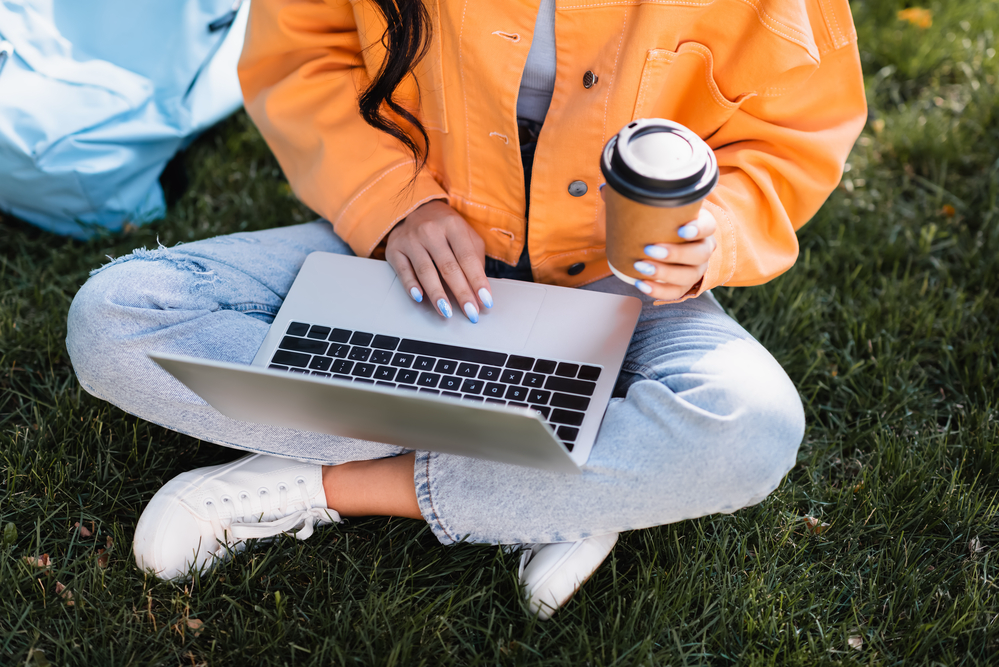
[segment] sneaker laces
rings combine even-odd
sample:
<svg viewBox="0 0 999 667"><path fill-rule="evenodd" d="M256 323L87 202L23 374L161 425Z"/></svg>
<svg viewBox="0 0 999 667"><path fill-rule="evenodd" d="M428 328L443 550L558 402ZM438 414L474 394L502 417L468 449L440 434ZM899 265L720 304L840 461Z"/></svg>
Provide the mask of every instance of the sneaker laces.
<svg viewBox="0 0 999 667"><path fill-rule="evenodd" d="M271 511L270 491L262 487L258 492L261 509L260 513L251 514L250 494L244 491L239 494L238 511L232 498L226 495L220 499L225 504L232 504L228 519L223 519L213 499L206 499L204 503L217 541L222 545L245 540L269 538L284 533L290 533L302 541L312 535L317 524L339 522L341 518L337 512L331 509L311 506L305 480L299 477L296 484L300 498L299 503L304 509L290 511L287 484L278 484L278 504L275 513Z"/></svg>

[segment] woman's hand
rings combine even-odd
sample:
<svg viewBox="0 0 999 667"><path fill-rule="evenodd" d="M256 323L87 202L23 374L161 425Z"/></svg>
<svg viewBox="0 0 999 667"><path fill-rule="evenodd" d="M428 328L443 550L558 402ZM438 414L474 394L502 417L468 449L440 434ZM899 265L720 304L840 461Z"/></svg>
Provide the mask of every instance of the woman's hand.
<svg viewBox="0 0 999 667"><path fill-rule="evenodd" d="M634 267L636 271L649 277L635 282L635 286L644 293L654 298L666 301L675 301L687 295L702 279L707 269L708 261L717 245L713 235L716 229L716 220L708 210L702 208L697 219L680 228L679 233L687 242L653 244L645 247L646 259L635 262Z"/></svg>
<svg viewBox="0 0 999 667"><path fill-rule="evenodd" d="M416 302L421 302L425 291L442 316L451 318L453 311L440 280L441 276L468 318L474 323L478 322L479 304L491 309L493 301L484 269L485 259L485 245L483 240L458 213L443 201L435 200L422 205L394 227L387 237L386 259L394 269L408 292Z"/></svg>

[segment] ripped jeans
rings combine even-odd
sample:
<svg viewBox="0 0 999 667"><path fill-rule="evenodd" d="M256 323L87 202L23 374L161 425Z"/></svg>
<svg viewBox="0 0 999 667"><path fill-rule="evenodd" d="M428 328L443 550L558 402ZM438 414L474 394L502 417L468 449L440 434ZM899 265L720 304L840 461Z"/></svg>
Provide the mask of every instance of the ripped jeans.
<svg viewBox="0 0 999 667"><path fill-rule="evenodd" d="M803 408L795 388L777 362L707 294L679 304L659 305L611 276L583 288L642 297L644 307L592 453L580 476L567 475L432 452L417 451L413 477L421 512L440 542L520 543L569 541L604 533L659 525L719 512L731 512L760 501L775 488L794 463L804 428ZM326 464L393 456L408 450L386 444L234 421L221 415L145 356L148 351L168 352L249 365L305 257L312 251L351 252L327 222L321 221L297 226L229 235L169 248L137 251L97 270L76 295L69 313L67 346L79 380L88 392L144 419L197 438L233 448Z"/></svg>

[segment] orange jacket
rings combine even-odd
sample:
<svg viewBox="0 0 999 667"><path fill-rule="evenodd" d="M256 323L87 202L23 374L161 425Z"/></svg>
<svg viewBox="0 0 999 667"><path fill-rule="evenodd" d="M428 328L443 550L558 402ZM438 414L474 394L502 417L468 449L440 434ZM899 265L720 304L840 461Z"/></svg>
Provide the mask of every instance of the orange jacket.
<svg viewBox="0 0 999 667"><path fill-rule="evenodd" d="M609 275L604 252L605 238L599 155L607 139L636 117L666 117L694 129L715 150L722 175L707 204L718 220L717 246L701 287L760 284L790 268L799 252L794 232L812 216L840 180L843 164L866 119L866 106L854 28L847 0L558 0L555 20L557 75L553 98L537 147L531 189L529 249L535 280L574 287ZM525 193L515 114L520 79L530 47L539 1L425 0L434 22L431 50L416 72L420 92L410 79L398 96L419 114L431 137L429 160L412 187L413 159L397 140L366 125L358 113L357 96L381 64L384 23L378 10L366 0L254 0L239 70L247 108L284 169L298 197L327 220L358 255L368 256L396 223L425 201L443 198L468 220L485 241L487 255L516 264L525 240ZM578 198L567 191L573 181L584 181L588 191ZM587 71L598 77L589 88L583 83Z"/></svg>

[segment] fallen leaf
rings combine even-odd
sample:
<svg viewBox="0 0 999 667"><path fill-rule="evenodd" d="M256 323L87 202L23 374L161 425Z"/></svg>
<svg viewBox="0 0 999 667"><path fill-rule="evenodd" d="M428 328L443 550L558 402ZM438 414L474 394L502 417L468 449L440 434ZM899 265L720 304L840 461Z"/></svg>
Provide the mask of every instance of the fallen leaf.
<svg viewBox="0 0 999 667"><path fill-rule="evenodd" d="M852 648L856 650L862 650L864 642L862 638L858 635L853 635L848 638L848 645Z"/></svg>
<svg viewBox="0 0 999 667"><path fill-rule="evenodd" d="M944 216L950 218L954 217L956 214L956 210L951 204L946 204L942 207L941 211Z"/></svg>
<svg viewBox="0 0 999 667"><path fill-rule="evenodd" d="M27 556L23 557L23 560L30 565L40 568L48 568L50 565L50 559L47 553L37 557L33 557Z"/></svg>
<svg viewBox="0 0 999 667"><path fill-rule="evenodd" d="M86 527L79 522L74 523L74 527L79 529L79 533L82 538L87 538L92 537L93 534L91 530Z"/></svg>
<svg viewBox="0 0 999 667"><path fill-rule="evenodd" d="M26 667L49 667L50 664L44 653L41 649L29 649L25 664Z"/></svg>
<svg viewBox="0 0 999 667"><path fill-rule="evenodd" d="M98 565L102 568L108 567L109 555L104 549L98 549L98 556L97 561Z"/></svg>
<svg viewBox="0 0 999 667"><path fill-rule="evenodd" d="M901 10L897 13L897 19L906 21L915 26L922 29L928 29L932 24L932 11L926 8L914 7Z"/></svg>
<svg viewBox="0 0 999 667"><path fill-rule="evenodd" d="M65 585L57 581L55 586L55 590L56 594L60 595L66 602L67 606L74 606L75 602L73 599L73 595L72 591L68 589Z"/></svg>
<svg viewBox="0 0 999 667"><path fill-rule="evenodd" d="M968 543L968 548L970 553L975 554L984 551L985 547L982 545L980 540L978 536L974 536Z"/></svg>
<svg viewBox="0 0 999 667"><path fill-rule="evenodd" d="M111 536L107 536L106 539L106 547L109 552L113 547L114 543L114 542Z"/></svg>
<svg viewBox="0 0 999 667"><path fill-rule="evenodd" d="M186 622L188 628L191 629L195 637L199 636L202 630L202 627L205 623L199 619L192 619L188 618Z"/></svg>
<svg viewBox="0 0 999 667"><path fill-rule="evenodd" d="M806 516L804 520L807 528L811 532L816 535L820 534L826 530L830 524L823 522L816 518L811 516Z"/></svg>

